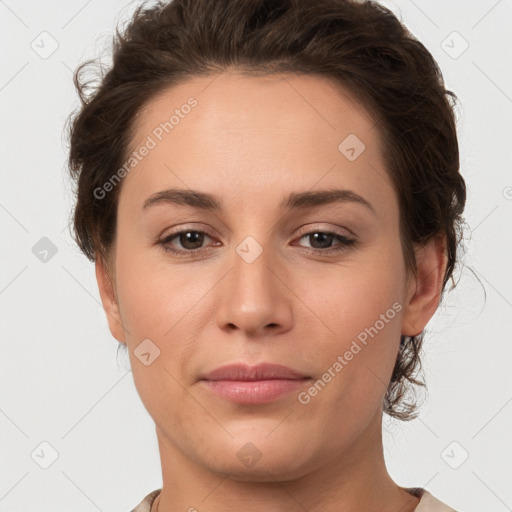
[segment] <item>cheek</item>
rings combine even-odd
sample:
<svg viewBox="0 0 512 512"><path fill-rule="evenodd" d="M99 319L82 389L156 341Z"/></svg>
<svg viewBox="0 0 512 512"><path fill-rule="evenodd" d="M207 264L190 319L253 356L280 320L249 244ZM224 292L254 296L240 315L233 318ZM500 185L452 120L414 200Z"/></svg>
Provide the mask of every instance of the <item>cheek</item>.
<svg viewBox="0 0 512 512"><path fill-rule="evenodd" d="M188 361L200 328L196 310L198 301L206 292L199 280L187 279L179 270L149 265L144 258L132 255L118 266L117 281L120 300L120 310L123 324L128 332L126 336L135 386L144 405L153 418L165 418L171 430L178 429L188 414L196 412L183 386L183 365ZM180 407L187 402L188 407ZM178 409L175 404L181 404Z"/></svg>
<svg viewBox="0 0 512 512"><path fill-rule="evenodd" d="M333 347L337 352L352 340L358 338L363 339L370 329L374 336L390 337L400 333L400 312L403 308L403 274L401 254L395 247L380 248L338 266L334 266L327 272L310 275L307 281L295 283L294 290L311 311L308 315L318 329L317 339Z"/></svg>
<svg viewBox="0 0 512 512"><path fill-rule="evenodd" d="M393 295L375 297L370 294L366 296L349 296L347 302L338 297L337 306L322 310L322 321L317 323L318 330L316 335L313 327L310 332L316 343L309 348L310 359L314 361L318 374L314 377L329 381L333 393L337 387L337 392L331 396L331 400L347 399L345 393L339 394L340 387L344 388L354 400L364 397L368 401L370 391L377 391L376 397L384 391L390 378L399 344L401 327L401 317L402 305L398 300L394 300Z"/></svg>
<svg viewBox="0 0 512 512"><path fill-rule="evenodd" d="M182 332L185 326L190 329L190 318L196 315L196 310L202 298L206 296L212 285L207 280L194 278L189 269L185 273L179 265L171 266L161 262L151 262L147 255L141 250L139 254L131 254L118 263L117 284L120 300L120 308L124 325L129 332L128 337L132 343L137 343L140 337L164 341L166 346L170 345L178 332Z"/></svg>
<svg viewBox="0 0 512 512"><path fill-rule="evenodd" d="M187 399L186 392L181 385L188 385L189 367L194 361L194 355L198 350L198 343L205 328L205 322L211 321L215 308L208 304L208 294L219 277L203 274L198 278L198 274L189 270L185 271L178 265L166 265L162 258L157 262L151 262L147 251L128 251L125 246L123 257L117 263L117 283L122 321L127 333L126 337L136 387L146 407L155 411L170 407ZM143 360L153 361L146 367ZM170 400L156 400L164 396ZM149 352L149 356L142 355ZM210 308L207 312L204 307Z"/></svg>
<svg viewBox="0 0 512 512"><path fill-rule="evenodd" d="M311 321L308 327L310 335L315 341L306 349L319 372L315 377L329 382L318 394L324 397L317 401L319 407L327 406L332 408L330 414L336 416L345 414L345 407L366 405L370 411L378 406L390 380L396 357L401 333L403 268L400 250L390 246L386 251L381 248L379 252L332 272L324 278L315 277L297 293L316 315L308 314Z"/></svg>

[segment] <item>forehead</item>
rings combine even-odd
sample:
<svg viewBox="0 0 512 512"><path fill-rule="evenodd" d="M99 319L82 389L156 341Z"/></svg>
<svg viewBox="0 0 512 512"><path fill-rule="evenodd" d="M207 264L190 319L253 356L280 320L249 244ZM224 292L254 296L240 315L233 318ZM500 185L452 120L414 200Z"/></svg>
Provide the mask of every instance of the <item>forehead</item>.
<svg viewBox="0 0 512 512"><path fill-rule="evenodd" d="M350 130L364 138L375 126L375 121L363 106L339 84L323 76L284 74L265 76L249 76L234 72L225 72L220 74L194 77L162 91L142 107L135 122L135 138L158 131L160 125L170 121L172 134L194 131L199 137L203 131L221 130L231 135L252 132L271 136L276 133L282 135L286 132L307 135L317 141L322 138L328 144L333 135L337 138L343 135L343 131ZM186 118L193 119L194 126L184 122ZM296 125L297 120L304 121L301 125ZM196 103L192 108L188 106L191 102ZM371 132L372 139L377 134Z"/></svg>
<svg viewBox="0 0 512 512"><path fill-rule="evenodd" d="M213 192L235 193L238 198L287 186L291 192L296 186L311 188L321 179L323 188L340 184L340 176L349 185L363 192L376 177L381 187L391 185L383 168L380 134L371 115L340 86L328 79L314 75L280 75L257 77L227 72L222 74L195 77L163 91L145 105L137 115L130 152L148 144L152 146L125 179L123 195L142 204L146 196L159 190L165 185L207 190Z"/></svg>

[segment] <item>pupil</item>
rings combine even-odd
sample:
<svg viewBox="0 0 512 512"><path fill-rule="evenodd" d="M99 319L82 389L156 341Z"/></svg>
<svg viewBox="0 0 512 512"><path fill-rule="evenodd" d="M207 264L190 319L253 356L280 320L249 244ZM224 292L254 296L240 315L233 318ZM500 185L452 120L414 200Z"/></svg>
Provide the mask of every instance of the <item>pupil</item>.
<svg viewBox="0 0 512 512"><path fill-rule="evenodd" d="M332 234L322 233L315 233L309 236L313 237L313 241L317 242L320 238L320 241L324 241L330 242L332 241L333 235ZM320 243L321 247L315 247L315 243L311 243L312 248L324 248L329 246L331 244L327 243L328 244L323 246Z"/></svg>
<svg viewBox="0 0 512 512"><path fill-rule="evenodd" d="M200 248L202 244L203 240L203 234L196 232L188 232L180 235L180 242L182 246L189 249L193 249Z"/></svg>

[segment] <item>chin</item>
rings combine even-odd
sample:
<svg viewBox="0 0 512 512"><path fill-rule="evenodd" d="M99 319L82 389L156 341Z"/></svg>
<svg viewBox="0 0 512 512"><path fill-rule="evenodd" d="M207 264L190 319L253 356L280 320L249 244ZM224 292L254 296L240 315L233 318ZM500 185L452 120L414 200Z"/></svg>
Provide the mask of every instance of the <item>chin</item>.
<svg viewBox="0 0 512 512"><path fill-rule="evenodd" d="M231 480L247 482L261 483L290 481L307 475L308 471L304 466L295 467L291 464L292 460L272 461L264 463L261 459L254 467L243 467L239 464L235 463L225 463L215 467L210 468L211 471L224 476L228 475Z"/></svg>
<svg viewBox="0 0 512 512"><path fill-rule="evenodd" d="M242 441L240 437L232 440L231 446L221 447L221 451L212 451L209 460L203 462L211 471L218 474L229 475L229 479L251 482L269 482L293 480L305 476L312 465L308 458L313 454L305 453L303 445L287 444L281 439L277 439L271 442L263 436L259 439L244 436ZM233 457L226 457L226 453L233 453Z"/></svg>

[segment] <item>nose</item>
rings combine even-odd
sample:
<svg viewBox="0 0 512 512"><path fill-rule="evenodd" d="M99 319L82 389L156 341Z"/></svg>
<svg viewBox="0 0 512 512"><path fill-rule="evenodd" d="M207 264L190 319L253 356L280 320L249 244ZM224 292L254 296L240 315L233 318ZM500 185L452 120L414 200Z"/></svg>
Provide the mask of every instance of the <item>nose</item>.
<svg viewBox="0 0 512 512"><path fill-rule="evenodd" d="M240 244L231 259L232 265L231 270L222 281L219 290L219 306L217 310L217 322L221 329L234 331L239 330L247 337L256 338L283 333L292 327L292 307L291 299L293 295L285 283L286 279L286 272L281 265L278 266L277 257L272 254L270 249L264 248L250 237L249 242Z"/></svg>

